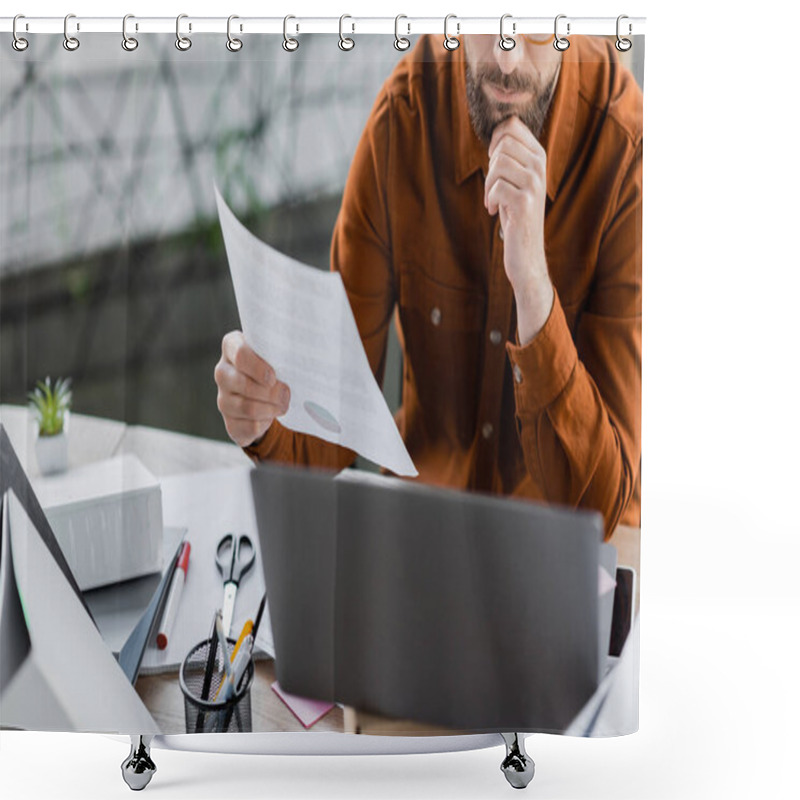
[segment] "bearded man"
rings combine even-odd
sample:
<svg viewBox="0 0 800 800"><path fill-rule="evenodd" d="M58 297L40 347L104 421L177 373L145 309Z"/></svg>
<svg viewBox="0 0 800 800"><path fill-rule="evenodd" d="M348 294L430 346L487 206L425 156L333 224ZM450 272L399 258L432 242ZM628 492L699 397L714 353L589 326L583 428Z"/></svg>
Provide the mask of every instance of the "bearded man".
<svg viewBox="0 0 800 800"><path fill-rule="evenodd" d="M332 241L331 267L341 273L369 362L380 383L384 373L388 327L395 312L403 355L402 403L396 421L423 482L593 509L603 514L607 538L620 521L639 525L641 346L642 95L632 76L618 61L612 44L588 37L573 37L564 53L551 46L552 37L519 37L513 50L501 49L498 36L465 36L462 47L450 53L436 37L423 37L386 80L366 125L352 163ZM249 347L238 331L226 335L215 372L219 407L230 436L255 459L272 459L339 468L353 461L354 453L282 427L277 418L287 410L291 391Z"/></svg>

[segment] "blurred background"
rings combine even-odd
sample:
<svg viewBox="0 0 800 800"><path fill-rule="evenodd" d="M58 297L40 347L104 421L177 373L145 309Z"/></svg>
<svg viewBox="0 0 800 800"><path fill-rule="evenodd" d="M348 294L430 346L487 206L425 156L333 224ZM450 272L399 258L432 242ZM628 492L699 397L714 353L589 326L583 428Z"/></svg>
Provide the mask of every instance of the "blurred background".
<svg viewBox="0 0 800 800"><path fill-rule="evenodd" d="M118 35L87 35L78 53L65 52L58 36L37 38L36 47L3 58L0 90L0 401L21 404L36 380L48 375L73 377L74 411L221 439L227 438L217 408L213 371L224 332L240 327L211 187L215 178L234 211L254 233L281 251L327 270L330 238L349 164L362 128L381 83L399 56L385 37L361 37L353 53L341 54L333 36L306 37L296 54L285 54L279 36L246 37L242 52L233 55L225 49L225 37L206 37L188 52L176 51L173 36L142 36L136 53L123 52Z"/></svg>
<svg viewBox="0 0 800 800"><path fill-rule="evenodd" d="M206 36L187 52L176 51L173 35L142 36L136 53L124 52L117 34L91 34L74 54L63 50L60 36L40 37L26 53L4 52L0 74L0 403L23 404L35 382L47 375L73 378L74 411L218 439L228 439L217 408L213 372L224 333L240 326L214 202L214 179L238 217L262 240L304 262L328 270L330 238L353 151L380 86L400 56L386 36L359 36L353 52L341 53L334 35L301 36L301 47L291 56L282 50L280 36L245 36L242 51L231 55L225 48L225 36ZM393 331L384 389L393 412L399 403L400 355ZM632 51L643 64L644 45L637 43Z"/></svg>

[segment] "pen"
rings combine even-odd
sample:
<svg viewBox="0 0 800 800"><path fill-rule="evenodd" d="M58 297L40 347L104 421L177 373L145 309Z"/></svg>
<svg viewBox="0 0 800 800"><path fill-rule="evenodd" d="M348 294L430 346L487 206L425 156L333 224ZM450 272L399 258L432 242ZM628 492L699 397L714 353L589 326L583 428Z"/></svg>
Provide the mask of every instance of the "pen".
<svg viewBox="0 0 800 800"><path fill-rule="evenodd" d="M216 655L218 643L215 632L216 619L219 613L218 610L215 614L209 639L209 652L207 660L201 697L202 700L207 700L210 692L210 687L214 669L216 662Z"/></svg>
<svg viewBox="0 0 800 800"><path fill-rule="evenodd" d="M207 658L203 684L201 695L201 700L206 701L209 697L211 682L216 661L217 644L217 639L215 633L216 618L220 615L216 610L209 637L209 653ZM205 712L201 710L198 714L195 733L203 732L205 721Z"/></svg>
<svg viewBox="0 0 800 800"><path fill-rule="evenodd" d="M222 618L220 613L218 612L215 618L215 630L224 673L224 678L221 682L217 692L214 697L214 701L216 702L221 689L226 681L231 680L233 675L231 662L228 653L228 649L222 626Z"/></svg>
<svg viewBox="0 0 800 800"><path fill-rule="evenodd" d="M267 598L266 591L260 603L259 607L253 627L252 632L253 642L254 642L260 625L263 613L265 608Z"/></svg>
<svg viewBox="0 0 800 800"><path fill-rule="evenodd" d="M157 636L157 645L160 650L166 649L171 629L175 619L185 583L188 567L188 563L191 547L189 542L184 542L179 555L165 609Z"/></svg>
<svg viewBox="0 0 800 800"><path fill-rule="evenodd" d="M251 620L248 620L243 627L242 631L230 657L231 665L234 665L237 654L241 646L249 636L253 624ZM225 679L219 686L214 698L215 702L218 699L220 691L222 691L223 685L228 682L229 675L227 669ZM231 669L231 674L235 674L232 666Z"/></svg>
<svg viewBox="0 0 800 800"><path fill-rule="evenodd" d="M225 681L221 702L226 702L233 698L246 671L249 663L251 659L249 650L246 647L242 647L235 660L232 667L233 677L232 681Z"/></svg>
<svg viewBox="0 0 800 800"><path fill-rule="evenodd" d="M250 634L253 629L253 624L252 620L247 620L244 625L236 644L231 655L231 662L233 663L241 646Z"/></svg>
<svg viewBox="0 0 800 800"><path fill-rule="evenodd" d="M225 635L222 631L222 615L217 611L217 615L214 619L214 630L217 636L217 645L222 662L222 668L227 676L231 669L231 663L228 657L228 644L225 640Z"/></svg>
<svg viewBox="0 0 800 800"><path fill-rule="evenodd" d="M247 666L252 659L252 652L254 644L254 639L251 634L250 636L248 636L243 645L242 650L246 657L242 661L239 669L237 671L237 663L234 664L235 691L238 692L241 688L241 684L247 669Z"/></svg>

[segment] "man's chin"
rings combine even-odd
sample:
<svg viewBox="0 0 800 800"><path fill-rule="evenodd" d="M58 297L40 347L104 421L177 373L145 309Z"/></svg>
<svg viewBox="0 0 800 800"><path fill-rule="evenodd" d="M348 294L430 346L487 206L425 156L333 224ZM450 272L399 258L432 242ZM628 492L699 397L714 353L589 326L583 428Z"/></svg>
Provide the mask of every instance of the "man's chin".
<svg viewBox="0 0 800 800"><path fill-rule="evenodd" d="M502 123L511 118L516 116L521 118L518 108L510 104L503 104L502 107L495 108L491 118L491 133L494 134L494 129Z"/></svg>
<svg viewBox="0 0 800 800"><path fill-rule="evenodd" d="M519 108L514 104L509 104L505 103L503 104L499 104L494 107L492 115L492 119L495 125L500 123L513 116L519 116Z"/></svg>

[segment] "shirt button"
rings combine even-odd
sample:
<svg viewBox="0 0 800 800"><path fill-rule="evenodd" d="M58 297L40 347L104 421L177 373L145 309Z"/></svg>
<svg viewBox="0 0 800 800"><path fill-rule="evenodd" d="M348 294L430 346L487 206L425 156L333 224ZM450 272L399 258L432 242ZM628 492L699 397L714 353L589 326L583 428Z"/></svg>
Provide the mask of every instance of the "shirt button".
<svg viewBox="0 0 800 800"><path fill-rule="evenodd" d="M521 384L523 379L522 369L518 365L514 365L513 370L514 379L517 384Z"/></svg>
<svg viewBox="0 0 800 800"><path fill-rule="evenodd" d="M487 421L482 427L481 431L483 438L488 440L493 434L493 425Z"/></svg>
<svg viewBox="0 0 800 800"><path fill-rule="evenodd" d="M431 321L434 326L438 326L441 322L442 316L441 310L437 307L435 307L431 310L430 317Z"/></svg>
<svg viewBox="0 0 800 800"><path fill-rule="evenodd" d="M501 331L497 329L493 329L489 335L490 342L494 345L499 345L503 339Z"/></svg>
<svg viewBox="0 0 800 800"><path fill-rule="evenodd" d="M504 239L504 233L502 227L499 227L498 230L498 235L500 240L503 241Z"/></svg>

